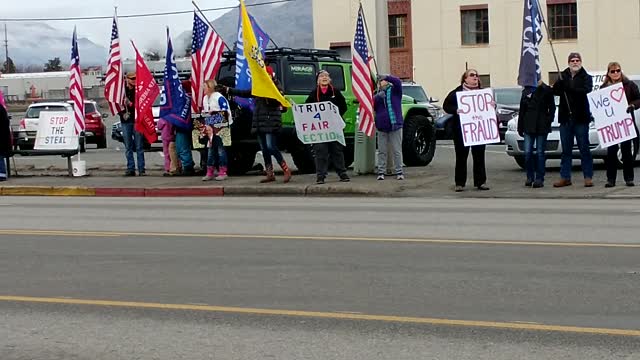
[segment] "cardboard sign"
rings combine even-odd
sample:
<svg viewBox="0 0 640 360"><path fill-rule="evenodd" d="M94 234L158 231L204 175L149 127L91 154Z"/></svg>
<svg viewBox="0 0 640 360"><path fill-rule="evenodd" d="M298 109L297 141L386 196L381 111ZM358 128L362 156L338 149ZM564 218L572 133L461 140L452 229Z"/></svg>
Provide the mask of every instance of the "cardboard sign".
<svg viewBox="0 0 640 360"><path fill-rule="evenodd" d="M628 104L622 82L588 94L589 103L592 114L595 120L595 124L601 146L604 148L621 143L625 141L633 139L637 137L636 129L631 114L627 113Z"/></svg>
<svg viewBox="0 0 640 360"><path fill-rule="evenodd" d="M40 113L37 133L35 142L34 149L39 150L74 150L79 148L79 136L75 133L74 122L74 114L72 111L66 112L48 112L44 111Z"/></svg>
<svg viewBox="0 0 640 360"><path fill-rule="evenodd" d="M500 143L500 136L498 130L498 123L495 108L495 99L492 88L478 90L457 92L458 107L461 127L464 143L466 147L477 145Z"/></svg>
<svg viewBox="0 0 640 360"><path fill-rule="evenodd" d="M327 100L326 102L303 104L293 104L293 111L297 135L300 141L306 144L311 144L337 141L344 146L346 145L343 131L345 124L339 113L339 108Z"/></svg>

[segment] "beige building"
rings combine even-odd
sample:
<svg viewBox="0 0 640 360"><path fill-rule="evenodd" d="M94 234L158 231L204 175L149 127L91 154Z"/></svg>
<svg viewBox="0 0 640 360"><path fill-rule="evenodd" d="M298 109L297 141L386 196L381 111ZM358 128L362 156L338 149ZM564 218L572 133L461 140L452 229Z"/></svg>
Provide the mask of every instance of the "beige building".
<svg viewBox="0 0 640 360"><path fill-rule="evenodd" d="M432 95L441 99L458 84L460 76L467 66L475 68L484 75L484 81L492 86L516 86L520 56L522 30L523 0L411 0L411 27L403 30L411 33L406 35L412 42L414 80L422 84ZM585 68L592 72L602 72L609 61L618 60L627 74L640 74L640 1L632 0L540 0L542 11L549 25L560 68L566 68L568 54L575 50L582 54ZM353 36L358 0L313 0L315 47L328 48L332 44L350 41ZM540 50L544 81L555 76L556 68L549 43L549 34L544 30L544 40ZM373 0L363 0L370 27L374 28Z"/></svg>

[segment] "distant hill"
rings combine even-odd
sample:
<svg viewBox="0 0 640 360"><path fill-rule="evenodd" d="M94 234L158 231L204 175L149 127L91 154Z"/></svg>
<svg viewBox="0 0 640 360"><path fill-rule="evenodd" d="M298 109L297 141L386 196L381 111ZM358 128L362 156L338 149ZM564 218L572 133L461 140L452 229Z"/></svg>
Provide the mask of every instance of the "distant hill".
<svg viewBox="0 0 640 360"><path fill-rule="evenodd" d="M269 34L275 43L280 47L307 48L313 47L313 27L312 0L293 0L295 1L258 6L251 6L247 9L265 32ZM239 16L239 9L234 9L213 21L214 28L223 38L229 47L233 49L236 40ZM191 30L180 34L175 40L176 52L181 55L191 41ZM266 0L248 0L246 4L253 4L264 2ZM269 47L273 47L272 43Z"/></svg>
<svg viewBox="0 0 640 360"><path fill-rule="evenodd" d="M72 34L54 28L45 23L39 22L31 23L11 23L7 28L10 47L10 56L16 65L43 65L50 59L57 57L61 59L62 64L68 65L70 59L71 41ZM81 63L84 67L98 65L103 65L108 54L108 50L104 47L94 43L86 38L78 38L78 44L80 51ZM1 56L2 62L4 61L4 56Z"/></svg>

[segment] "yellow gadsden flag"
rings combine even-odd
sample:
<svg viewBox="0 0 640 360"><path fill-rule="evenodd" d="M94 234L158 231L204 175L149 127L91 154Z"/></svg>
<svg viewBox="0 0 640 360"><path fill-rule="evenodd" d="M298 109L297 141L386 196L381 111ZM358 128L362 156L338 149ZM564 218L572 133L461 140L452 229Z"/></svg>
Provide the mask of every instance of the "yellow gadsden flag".
<svg viewBox="0 0 640 360"><path fill-rule="evenodd" d="M255 96L274 99L280 102L284 107L291 107L291 105L280 92L265 69L266 65L262 57L254 31L245 5L244 0L240 0L241 8L242 31L244 48L244 54L247 60L251 74L252 80L252 86L251 93Z"/></svg>

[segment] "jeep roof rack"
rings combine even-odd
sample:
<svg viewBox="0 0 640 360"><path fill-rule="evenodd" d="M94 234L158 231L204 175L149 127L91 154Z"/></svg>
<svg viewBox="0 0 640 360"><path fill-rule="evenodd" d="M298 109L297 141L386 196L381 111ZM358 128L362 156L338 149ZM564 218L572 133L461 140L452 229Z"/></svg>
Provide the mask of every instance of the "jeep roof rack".
<svg viewBox="0 0 640 360"><path fill-rule="evenodd" d="M322 58L329 58L335 60L340 60L340 56L338 52L334 50L302 48L296 48L280 47L278 48L267 48L265 51L267 57L286 56L290 58L310 58L316 60ZM227 60L231 60L235 59L236 53L235 51L224 51L223 57Z"/></svg>

